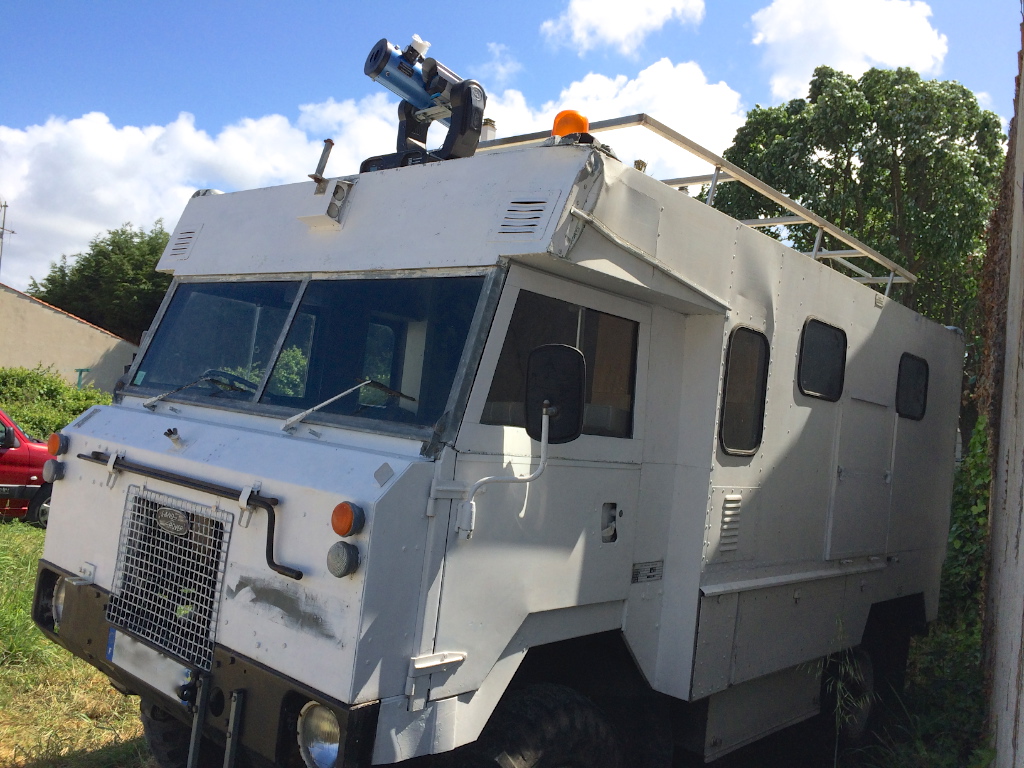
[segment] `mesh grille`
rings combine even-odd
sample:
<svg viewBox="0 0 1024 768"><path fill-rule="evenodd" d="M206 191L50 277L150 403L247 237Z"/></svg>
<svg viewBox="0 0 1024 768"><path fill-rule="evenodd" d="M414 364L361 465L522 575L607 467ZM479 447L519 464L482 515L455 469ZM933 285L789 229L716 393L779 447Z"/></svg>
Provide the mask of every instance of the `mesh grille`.
<svg viewBox="0 0 1024 768"><path fill-rule="evenodd" d="M129 487L119 546L114 593L107 607L107 620L203 670L210 670L232 515L227 512L133 486ZM157 526L157 510L164 507L183 513L188 520L187 531L181 536Z"/></svg>

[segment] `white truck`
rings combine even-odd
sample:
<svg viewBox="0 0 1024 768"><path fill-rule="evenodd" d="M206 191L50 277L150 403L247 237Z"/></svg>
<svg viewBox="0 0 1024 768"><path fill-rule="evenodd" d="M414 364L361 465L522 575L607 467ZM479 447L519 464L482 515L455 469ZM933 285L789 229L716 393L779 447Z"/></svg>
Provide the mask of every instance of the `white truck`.
<svg viewBox="0 0 1024 768"><path fill-rule="evenodd" d="M366 160L359 175L311 181L229 194L199 192L189 202L158 265L175 279L112 406L92 408L50 440L53 503L32 611L47 636L108 675L119 691L140 695L146 736L161 767L238 764L348 768L406 761L473 766L667 766L676 747L713 759L820 711L823 659L847 649L865 687L900 681L910 635L935 617L948 525L963 350L962 337L887 298L888 286L914 277L828 222L644 114L538 135L478 143L483 89L444 70L451 86L445 104L405 106L398 154ZM757 230L779 220L737 221L678 189L701 181L746 183L795 213L784 225L808 225L849 248L803 254ZM713 165L709 179L657 180L618 160L593 134L625 125L646 126ZM452 125L443 152L423 150L421 122L447 117ZM381 55L403 58L414 79L444 69L387 43Z"/></svg>

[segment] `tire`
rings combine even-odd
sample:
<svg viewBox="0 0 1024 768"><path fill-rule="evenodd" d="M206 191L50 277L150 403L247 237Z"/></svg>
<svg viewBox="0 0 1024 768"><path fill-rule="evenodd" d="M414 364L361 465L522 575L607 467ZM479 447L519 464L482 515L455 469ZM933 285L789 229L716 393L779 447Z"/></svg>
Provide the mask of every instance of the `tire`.
<svg viewBox="0 0 1024 768"><path fill-rule="evenodd" d="M43 529L47 528L50 508L50 503L52 492L52 485L43 485L30 502L25 521L35 526Z"/></svg>
<svg viewBox="0 0 1024 768"><path fill-rule="evenodd" d="M158 706L143 698L140 702L140 714L146 743L157 765L161 768L185 768L188 759L190 738L190 729ZM199 763L199 768L219 768L223 763L223 751L207 739L202 740Z"/></svg>
<svg viewBox="0 0 1024 768"><path fill-rule="evenodd" d="M863 647L859 646L842 653L831 659L826 668L825 694L827 721L831 723L841 744L855 746L863 743L868 732L877 700L874 667L871 655Z"/></svg>
<svg viewBox="0 0 1024 768"><path fill-rule="evenodd" d="M620 745L612 728L598 709L590 700L568 687L548 684L537 684L507 694L499 704L477 742L464 750L457 750L446 764L460 768L621 768Z"/></svg>

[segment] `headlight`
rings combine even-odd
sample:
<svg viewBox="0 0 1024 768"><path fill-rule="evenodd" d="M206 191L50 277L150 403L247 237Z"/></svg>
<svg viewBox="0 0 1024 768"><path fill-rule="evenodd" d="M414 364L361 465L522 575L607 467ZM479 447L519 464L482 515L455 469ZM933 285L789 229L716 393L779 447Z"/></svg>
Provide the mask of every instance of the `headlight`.
<svg viewBox="0 0 1024 768"><path fill-rule="evenodd" d="M65 577L61 576L56 582L53 589L52 598L52 613L55 624L60 623L64 605L66 586Z"/></svg>
<svg viewBox="0 0 1024 768"><path fill-rule="evenodd" d="M308 702L301 710L298 721L298 742L303 760L309 768L334 768L338 759L341 739L341 728L335 715L330 709L316 702Z"/></svg>

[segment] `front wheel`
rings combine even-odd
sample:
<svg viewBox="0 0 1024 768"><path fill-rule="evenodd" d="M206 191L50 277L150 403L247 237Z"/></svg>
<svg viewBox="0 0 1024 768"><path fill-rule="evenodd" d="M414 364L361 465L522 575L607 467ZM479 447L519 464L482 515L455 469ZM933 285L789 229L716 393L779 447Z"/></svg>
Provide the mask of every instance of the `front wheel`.
<svg viewBox="0 0 1024 768"><path fill-rule="evenodd" d="M155 762L159 768L186 768L188 759L190 738L190 729L158 706L143 698L140 702L140 713L145 740ZM204 738L200 751L199 768L220 768L224 759L224 752Z"/></svg>
<svg viewBox="0 0 1024 768"><path fill-rule="evenodd" d="M620 746L613 730L602 714L590 700L568 687L549 684L539 684L508 693L499 704L478 740L449 763L460 768L493 768L497 766L515 766L519 768L621 768Z"/></svg>
<svg viewBox="0 0 1024 768"><path fill-rule="evenodd" d="M44 485L36 493L29 505L28 511L25 520L29 523L44 529L47 527L50 508L50 503L52 491L52 486L48 485Z"/></svg>

